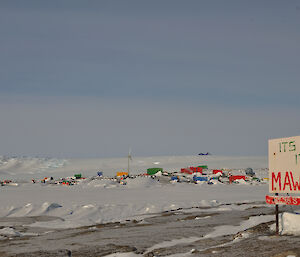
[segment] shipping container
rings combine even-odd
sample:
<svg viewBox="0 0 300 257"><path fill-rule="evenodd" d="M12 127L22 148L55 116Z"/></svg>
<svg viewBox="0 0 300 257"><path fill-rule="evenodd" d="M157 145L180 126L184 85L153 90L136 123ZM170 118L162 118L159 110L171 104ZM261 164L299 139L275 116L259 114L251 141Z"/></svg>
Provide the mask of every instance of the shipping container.
<svg viewBox="0 0 300 257"><path fill-rule="evenodd" d="M200 177L195 176L193 177L193 181L196 181L194 182L199 181L208 181L208 177Z"/></svg>
<svg viewBox="0 0 300 257"><path fill-rule="evenodd" d="M117 172L117 177L128 176L128 172Z"/></svg>
<svg viewBox="0 0 300 257"><path fill-rule="evenodd" d="M229 182L231 183L236 180L240 180L241 179L246 180L246 176L242 175L233 175L229 177Z"/></svg>
<svg viewBox="0 0 300 257"><path fill-rule="evenodd" d="M189 174L193 174L193 171L189 168L181 168L181 173Z"/></svg>
<svg viewBox="0 0 300 257"><path fill-rule="evenodd" d="M203 168L201 167L189 167L194 173L199 172L200 174L203 170Z"/></svg>
<svg viewBox="0 0 300 257"><path fill-rule="evenodd" d="M163 172L163 168L148 168L147 170L147 174L150 175L154 175L158 172L160 171Z"/></svg>

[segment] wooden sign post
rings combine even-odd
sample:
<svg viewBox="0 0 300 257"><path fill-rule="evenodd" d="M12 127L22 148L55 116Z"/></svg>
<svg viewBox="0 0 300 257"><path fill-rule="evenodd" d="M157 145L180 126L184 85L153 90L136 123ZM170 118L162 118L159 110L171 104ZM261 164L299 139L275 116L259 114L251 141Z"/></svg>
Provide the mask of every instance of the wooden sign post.
<svg viewBox="0 0 300 257"><path fill-rule="evenodd" d="M266 203L271 204L275 204L276 226L276 234L279 234L279 230L278 207L279 204L292 205L300 205L300 197L294 196L289 196L289 194L300 194L300 135L295 137L281 138L277 139L273 139L269 140L268 150L269 168L269 193L274 194L276 196L268 195L266 197Z"/></svg>

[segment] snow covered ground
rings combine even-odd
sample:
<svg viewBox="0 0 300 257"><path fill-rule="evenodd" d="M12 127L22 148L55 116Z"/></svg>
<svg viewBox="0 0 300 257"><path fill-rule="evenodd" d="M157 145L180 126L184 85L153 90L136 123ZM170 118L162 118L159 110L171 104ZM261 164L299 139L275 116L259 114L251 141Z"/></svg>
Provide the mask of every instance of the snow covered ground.
<svg viewBox="0 0 300 257"><path fill-rule="evenodd" d="M222 213L240 211L253 208L270 208L264 204L265 196L268 192L268 185L266 181L259 183L243 183L229 184L216 181L214 184L172 183L162 177L158 180L150 177L137 177L133 179L127 178L125 186L111 178L115 176L117 171L126 171L127 165L127 158L107 159L72 159L68 160L27 158L2 158L0 160L0 172L1 180L8 179L14 180L15 184L0 187L0 227L0 239L4 240L9 237L35 236L34 229L71 229L115 222L144 222L146 218L154 217L168 211L179 211L183 208L186 213L197 211L213 213ZM131 164L131 174L144 174L149 167L161 167L170 172L175 172L185 167L203 165L208 165L209 169L228 169L234 174L243 174L246 167L252 167L258 178L268 178L267 161L265 157L180 156L178 157L144 157L134 158ZM248 215L248 220L242 221L238 226L226 225L216 226L213 231L197 237L177 238L156 244L146 249L144 253L154 251L160 247L170 247L180 244L194 243L205 239L225 236L238 233L259 224L275 220L273 215L254 216ZM55 179L68 176L72 176L76 173L80 173L87 178L72 186L66 186L44 183L31 183L31 179L41 180L41 178L53 176ZM299 235L299 215L284 213L281 218L281 226L280 231L284 234ZM48 218L36 218L22 225L31 228L31 232L15 230L12 224L16 224L19 218L29 218L31 217L50 217ZM208 215L194 218L202 222L211 217ZM105 178L95 178L97 171L102 171ZM133 253L127 255L118 254L113 256L140 256ZM192 252L187 252L184 256L190 256ZM240 203L249 203L244 206ZM247 237L246 233L243 237Z"/></svg>
<svg viewBox="0 0 300 257"><path fill-rule="evenodd" d="M150 178L136 178L125 186L109 181L101 181L83 182L82 184L69 187L37 184L22 184L17 187L1 187L1 198L0 217L15 217L48 215L63 218L57 220L37 223L35 226L62 228L75 227L94 224L121 221L132 219L138 219L139 215L151 214L181 208L216 206L222 203L229 203L249 201L263 201L268 189L267 184L249 186L244 184L238 185L209 185L205 184L201 185L180 183L163 185L156 181Z"/></svg>
<svg viewBox="0 0 300 257"><path fill-rule="evenodd" d="M142 215L156 213L173 209L203 206L212 206L224 203L231 203L245 201L263 201L267 190L267 184L248 185L244 184L230 185L221 184L211 185L204 184L200 185L182 183L170 184L164 184L147 177L141 177L134 179L127 179L127 185L121 185L117 182L109 179L95 180L87 179L72 187L67 187L37 183L35 184L30 183L32 178L39 179L48 176L58 177L72 176L76 173L81 173L86 177L95 176L97 171L101 170L106 177L113 177L117 171L126 171L127 165L127 158L107 159L74 159L68 160L25 158L3 158L0 163L0 171L2 179L11 179L18 182L18 186L7 186L1 187L1 196L0 217L16 217L45 215L61 217L61 219L33 224L33 226L64 228L127 220ZM266 165L266 157L236 157L196 156L179 156L177 157L144 157L134 158L131 164L133 174L145 173L148 167L161 167L168 171L179 171L180 168L204 164L212 168L221 168L234 169L239 173L239 169L244 169L250 166L262 177L267 176Z"/></svg>

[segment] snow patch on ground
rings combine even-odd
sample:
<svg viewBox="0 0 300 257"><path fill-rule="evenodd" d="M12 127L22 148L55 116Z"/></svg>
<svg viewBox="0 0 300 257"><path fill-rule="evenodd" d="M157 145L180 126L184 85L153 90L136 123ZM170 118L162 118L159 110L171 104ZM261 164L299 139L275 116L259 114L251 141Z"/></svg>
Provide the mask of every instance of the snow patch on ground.
<svg viewBox="0 0 300 257"><path fill-rule="evenodd" d="M259 225L259 224L268 222L274 220L274 215L262 215L258 216L253 216L248 219L249 220L244 221L238 226L231 226L227 225L221 226L216 227L214 231L206 235L205 238L212 238L222 236L235 234L241 231L243 231L252 227Z"/></svg>
<svg viewBox="0 0 300 257"><path fill-rule="evenodd" d="M142 257L144 255L132 253L114 253L112 254L107 255L104 257L140 257L138 256Z"/></svg>
<svg viewBox="0 0 300 257"><path fill-rule="evenodd" d="M279 231L281 235L300 235L300 214L284 212L285 213L280 214L279 219ZM270 227L271 230L274 231L276 230L276 225L274 224L273 223Z"/></svg>
<svg viewBox="0 0 300 257"><path fill-rule="evenodd" d="M15 230L15 229L9 227L5 227L7 228L0 229L0 235L11 236L19 236L17 237L21 236L21 233L20 233L16 231Z"/></svg>
<svg viewBox="0 0 300 257"><path fill-rule="evenodd" d="M145 254L146 254L154 250L161 248L168 248L176 245L183 244L187 244L195 242L204 239L217 237L236 234L240 232L263 223L268 222L274 220L274 216L272 215L261 215L259 216L253 216L248 219L249 220L244 221L238 226L228 226L230 225L220 226L216 227L214 231L202 237L193 237L177 239L172 240L159 243L146 250ZM209 248L205 249L206 250Z"/></svg>
<svg viewBox="0 0 300 257"><path fill-rule="evenodd" d="M5 228L0 229L0 240L3 239L5 239L13 237L32 236L36 236L39 234L33 233L22 233L17 231L13 228L9 227L5 227Z"/></svg>

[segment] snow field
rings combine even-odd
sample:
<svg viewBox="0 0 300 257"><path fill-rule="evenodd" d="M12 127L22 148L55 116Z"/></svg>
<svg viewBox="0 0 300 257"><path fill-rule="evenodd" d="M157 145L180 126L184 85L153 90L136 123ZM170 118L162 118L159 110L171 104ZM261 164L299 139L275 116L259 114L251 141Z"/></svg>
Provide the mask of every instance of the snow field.
<svg viewBox="0 0 300 257"><path fill-rule="evenodd" d="M33 184L27 182L32 178L51 176L63 177L81 172L85 176L95 176L98 170L103 171L105 176L114 176L117 171L122 171L127 165L127 158L97 159L75 159L67 160L28 158L2 158L0 160L0 176L20 181L17 186L13 187L6 186L0 187L1 193L0 217L14 217L47 216L57 217L56 220L35 223L30 226L53 228L72 228L103 223L131 220L141 220L147 215L154 215L161 212L183 208L204 207L211 207L217 211L223 211L232 208L244 208L240 207L229 207L221 204L244 202L263 202L268 191L268 185L260 183L243 183L229 185L216 182L212 185L204 183L195 184L179 183L161 183L148 177L141 177L126 180L127 185L121 185L116 181L109 179L82 180L79 184L71 187L37 183ZM252 167L261 178L268 176L266 157L219 157L181 156L177 157L136 157L132 163L132 174L139 174L149 167L161 167L169 171L178 171L183 167L195 166L201 164L207 164L211 169L226 168L237 174L247 167ZM288 215L283 215L283 233L297 233L298 228L295 224L295 220Z"/></svg>
<svg viewBox="0 0 300 257"><path fill-rule="evenodd" d="M137 219L143 215L157 213L170 210L175 210L179 208L204 207L212 207L217 206L223 203L229 203L245 201L263 201L264 195L268 189L267 185L226 185L222 184L214 185L209 185L205 184L201 185L180 183L176 184L162 184L150 178L146 177L144 178L133 179L125 186L116 183L115 187L111 187L112 182L96 181L84 183L70 187L62 187L50 185L34 184L25 184L18 187L2 187L1 196L0 217L12 217L35 216L47 215L59 217L60 219L45 222L41 222L31 225L36 226L56 228L62 228L77 227L96 224Z"/></svg>

